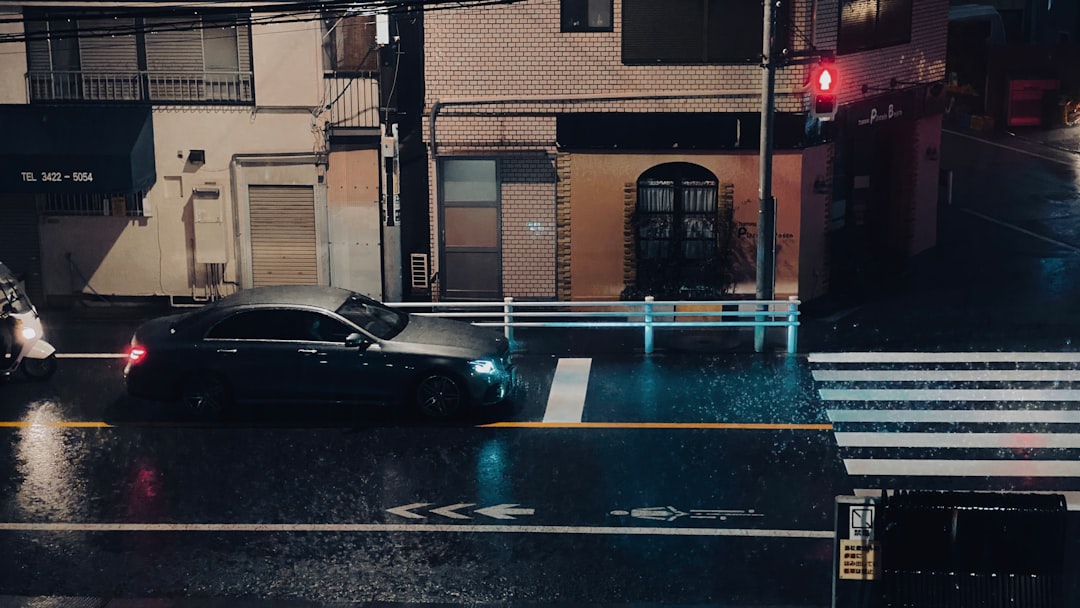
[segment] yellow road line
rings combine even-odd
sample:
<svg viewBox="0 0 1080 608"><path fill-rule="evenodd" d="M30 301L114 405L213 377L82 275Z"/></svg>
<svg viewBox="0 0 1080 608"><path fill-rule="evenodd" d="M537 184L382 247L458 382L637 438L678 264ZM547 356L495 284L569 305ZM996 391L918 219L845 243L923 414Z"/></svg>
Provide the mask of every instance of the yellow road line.
<svg viewBox="0 0 1080 608"><path fill-rule="evenodd" d="M825 431L832 430L833 426L829 423L813 424L783 423L673 423L651 422L634 423L630 422L582 422L578 423L558 422L499 422L479 426L482 428L601 428L624 429L718 429L741 430L806 430Z"/></svg>
<svg viewBox="0 0 1080 608"><path fill-rule="evenodd" d="M46 422L14 421L0 421L0 427L9 428L49 427L52 428L111 428L113 425L100 421L68 421Z"/></svg>
<svg viewBox="0 0 1080 608"><path fill-rule="evenodd" d="M808 423L804 424L796 423L679 423L645 422L641 423L619 422L498 422L478 426L478 428L561 428L632 429L711 429L734 430L794 430L829 431L833 429L833 425L828 423ZM47 422L12 421L0 421L0 428L28 428L33 427L56 428L114 428L114 425L101 421L69 421Z"/></svg>

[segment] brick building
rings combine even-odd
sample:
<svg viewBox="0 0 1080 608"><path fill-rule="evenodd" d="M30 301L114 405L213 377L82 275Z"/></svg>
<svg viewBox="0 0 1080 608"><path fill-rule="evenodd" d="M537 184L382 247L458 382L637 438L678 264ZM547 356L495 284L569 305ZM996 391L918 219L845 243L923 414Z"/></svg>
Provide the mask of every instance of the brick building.
<svg viewBox="0 0 1080 608"><path fill-rule="evenodd" d="M754 294L758 193L762 14L759 2L719 3L708 0L531 0L515 4L433 12L424 15L423 38L425 94L423 135L428 157L431 262L436 297L607 300L650 294L662 299ZM777 200L776 293L810 300L830 292L859 291L888 278L909 257L934 245L947 11L947 0L796 0L779 4L779 45L794 54L834 53L841 107L835 121L822 123L808 117L808 77L814 65L792 63L777 70L773 191Z"/></svg>

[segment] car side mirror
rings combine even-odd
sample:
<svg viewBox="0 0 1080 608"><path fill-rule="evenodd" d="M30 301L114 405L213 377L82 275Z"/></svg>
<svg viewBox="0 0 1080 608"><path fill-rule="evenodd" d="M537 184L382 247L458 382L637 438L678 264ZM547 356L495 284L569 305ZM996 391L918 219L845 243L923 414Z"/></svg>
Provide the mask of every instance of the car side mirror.
<svg viewBox="0 0 1080 608"><path fill-rule="evenodd" d="M361 334L357 332L355 332L348 335L345 340L345 347L360 347L368 344L368 340Z"/></svg>

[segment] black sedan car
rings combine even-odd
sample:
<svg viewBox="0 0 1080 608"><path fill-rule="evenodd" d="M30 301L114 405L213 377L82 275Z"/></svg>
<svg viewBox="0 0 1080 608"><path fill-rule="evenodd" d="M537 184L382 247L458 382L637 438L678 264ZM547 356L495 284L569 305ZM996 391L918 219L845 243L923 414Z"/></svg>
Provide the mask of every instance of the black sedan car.
<svg viewBox="0 0 1080 608"><path fill-rule="evenodd" d="M124 374L129 395L154 400L179 400L200 417L216 417L230 402L278 402L289 401L387 404L409 404L426 417L442 420L460 414L470 405L486 406L502 402L514 389L515 377L508 341L499 332L451 320L406 314L362 295L344 289L316 286L277 286L243 290L193 312L162 317L142 324L133 335Z"/></svg>

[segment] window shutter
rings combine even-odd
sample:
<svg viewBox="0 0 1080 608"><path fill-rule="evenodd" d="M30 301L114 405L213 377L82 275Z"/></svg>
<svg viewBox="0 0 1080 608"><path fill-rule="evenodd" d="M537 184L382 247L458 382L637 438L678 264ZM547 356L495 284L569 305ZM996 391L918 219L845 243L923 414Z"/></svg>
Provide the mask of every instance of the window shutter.
<svg viewBox="0 0 1080 608"><path fill-rule="evenodd" d="M624 0L622 21L623 33L622 53L624 62L656 62L660 63L681 62L701 63L705 60L704 36L705 20L703 0Z"/></svg>
<svg viewBox="0 0 1080 608"><path fill-rule="evenodd" d="M26 30L30 38L27 42L27 51L28 69L31 71L49 71L52 69L48 36L48 31L45 22L39 21L26 21Z"/></svg>
<svg viewBox="0 0 1080 608"><path fill-rule="evenodd" d="M79 39L81 66L84 71L119 72L133 72L138 70L138 62L136 42L134 34L108 35L94 35L120 31L132 32L135 24L133 19L91 19L78 21L80 32L90 34Z"/></svg>
<svg viewBox="0 0 1080 608"><path fill-rule="evenodd" d="M202 31L197 28L184 28L180 31L169 29L176 26L176 19L156 18L144 20L149 31L145 37L148 70L193 73L200 73L204 72L202 38ZM155 25L165 29L156 30Z"/></svg>

